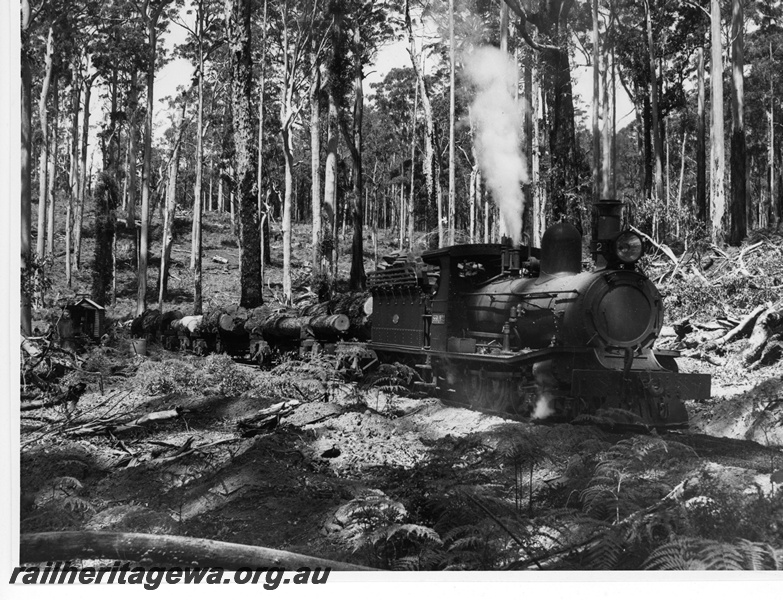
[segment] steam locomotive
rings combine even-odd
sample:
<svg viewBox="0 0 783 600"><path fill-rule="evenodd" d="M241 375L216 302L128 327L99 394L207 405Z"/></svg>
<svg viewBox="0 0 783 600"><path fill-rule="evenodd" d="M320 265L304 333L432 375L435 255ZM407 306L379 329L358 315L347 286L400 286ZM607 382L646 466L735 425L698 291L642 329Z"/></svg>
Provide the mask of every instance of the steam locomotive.
<svg viewBox="0 0 783 600"><path fill-rule="evenodd" d="M582 270L582 238L576 228L564 222L551 226L544 234L540 249L511 243L458 245L425 252L418 258L387 258L387 266L367 275L373 302L370 336L366 327L352 331L345 314L294 318L272 311L260 320L237 321L222 314L218 334L187 328L181 314L167 313L149 321L166 347L202 353L212 350L263 363L270 355L270 345L303 353L332 352L355 369L362 363L400 362L417 368L421 386L437 396L474 408L521 416L570 418L603 409L655 426L671 428L688 424L684 400L709 398L711 382L708 374L680 374L675 360L679 352L653 349L663 323L663 303L658 290L637 267L643 251L642 239L634 232L622 229L622 202L601 200L591 246L595 269ZM138 335L147 330L144 314L133 321Z"/></svg>
<svg viewBox="0 0 783 600"><path fill-rule="evenodd" d="M577 229L566 222L553 225L544 234L540 249L509 244L466 244L424 252L419 260L395 260L386 268L367 275L373 297L372 338L367 345L383 361L402 360L416 366L422 376L422 385L456 402L480 409L544 418L553 415L566 418L601 409L629 411L648 425L674 427L688 424L684 400L710 397L710 375L678 373L676 352L653 349L663 323L663 302L654 284L636 268L643 251L642 239L634 232L621 229L622 203L615 201L598 202L598 222L591 246L596 268L590 272L582 270L582 239Z"/></svg>

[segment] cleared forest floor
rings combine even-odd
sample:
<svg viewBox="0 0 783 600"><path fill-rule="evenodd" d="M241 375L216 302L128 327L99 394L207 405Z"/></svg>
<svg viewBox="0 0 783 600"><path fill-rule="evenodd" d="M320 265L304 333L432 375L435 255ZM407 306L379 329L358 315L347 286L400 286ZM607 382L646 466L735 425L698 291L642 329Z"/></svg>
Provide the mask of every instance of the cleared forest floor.
<svg viewBox="0 0 783 600"><path fill-rule="evenodd" d="M691 429L677 432L618 432L599 420L554 424L523 423L445 405L440 401L344 380L326 360L284 362L270 371L234 363L222 356L200 358L151 347L147 358L132 354L127 326L135 307L135 277L121 243L117 303L107 311L116 327L108 344L87 349L81 357L83 370L102 373L102 387L94 375L74 370L65 383L83 381L89 386L75 407L48 407L21 413L21 531L92 530L175 534L277 548L315 556L385 568L470 569L527 568L613 569L640 568L660 544L675 538L728 544L739 538L783 549L783 426L783 365L777 361L747 369L740 360L748 338L742 335L714 352L704 352L705 339L724 333L733 324L711 306L683 306L681 297L668 320L693 322L690 333L661 341L684 349L681 371L712 372L714 393L712 400L689 404ZM218 307L238 300L238 254L227 215L206 215L203 296ZM190 220L178 219L168 308L190 313L192 277L189 272ZM294 233L294 295L306 293L309 241L304 226ZM279 295L281 241L274 237L267 300ZM245 425L270 407L281 417L260 430ZM684 560L706 561L696 542L681 551ZM146 416L162 417L107 433L106 427ZM381 255L394 249L391 233L383 232L378 244ZM37 313L42 331L60 309L51 308ZM74 289L88 291L88 270L79 271ZM751 309L737 302L722 308L738 317ZM339 274L346 279L349 268L346 239ZM758 257L771 277L777 256ZM660 274L672 266L658 260L647 267ZM55 278L53 294L68 295L63 282ZM373 243L368 240L366 267L372 269ZM226 265L210 261L213 254L230 260ZM91 238L87 236L84 257L91 256Z"/></svg>

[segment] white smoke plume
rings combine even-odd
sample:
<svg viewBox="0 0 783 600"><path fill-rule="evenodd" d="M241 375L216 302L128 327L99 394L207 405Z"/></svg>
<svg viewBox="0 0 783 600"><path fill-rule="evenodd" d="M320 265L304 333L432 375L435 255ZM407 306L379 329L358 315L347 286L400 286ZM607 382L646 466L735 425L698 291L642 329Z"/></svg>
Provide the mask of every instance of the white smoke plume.
<svg viewBox="0 0 783 600"><path fill-rule="evenodd" d="M551 397L546 393L541 393L538 398L532 417L535 420L541 420L546 419L554 414L555 411Z"/></svg>
<svg viewBox="0 0 783 600"><path fill-rule="evenodd" d="M493 47L481 47L465 55L465 69L468 77L478 90L471 107L471 115L476 125L475 148L482 174L491 190L493 198L498 205L508 233L516 245L521 241L523 205L522 184L527 183L529 176L521 148L521 133L523 121L522 103L515 98L514 91L518 83L517 65L509 55Z"/></svg>

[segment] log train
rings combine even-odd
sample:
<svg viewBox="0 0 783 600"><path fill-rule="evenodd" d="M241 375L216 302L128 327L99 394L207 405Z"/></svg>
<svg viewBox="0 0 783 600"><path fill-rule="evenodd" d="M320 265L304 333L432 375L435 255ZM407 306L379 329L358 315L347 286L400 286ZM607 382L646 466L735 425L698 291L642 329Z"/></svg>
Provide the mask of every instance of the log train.
<svg viewBox="0 0 783 600"><path fill-rule="evenodd" d="M275 345L300 348L300 352L333 352L357 363L401 362L416 368L421 377L418 385L450 401L485 410L539 418L568 418L602 409L633 413L634 417L651 426L674 427L688 425L683 400L710 397L710 375L678 373L677 352L653 349L663 323L663 302L654 284L636 267L644 249L641 237L621 227L622 203L602 200L591 247L595 268L583 270L581 234L567 222L553 225L544 234L540 249L503 243L458 245L425 252L419 257L388 257L385 267L367 275L372 298L371 326L353 326L355 319L342 314L328 314L325 304L314 315L294 316L271 312L268 308L239 317L222 314L214 334L204 333L210 328L189 326L187 318L158 324L165 344L202 353L212 349L263 362ZM145 329L139 322L135 334Z"/></svg>

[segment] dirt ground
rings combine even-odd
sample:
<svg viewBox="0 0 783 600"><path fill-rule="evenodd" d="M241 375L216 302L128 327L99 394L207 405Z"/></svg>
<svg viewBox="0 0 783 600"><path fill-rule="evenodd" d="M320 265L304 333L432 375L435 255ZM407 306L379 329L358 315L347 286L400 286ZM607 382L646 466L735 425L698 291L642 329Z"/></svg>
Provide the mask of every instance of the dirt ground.
<svg viewBox="0 0 783 600"><path fill-rule="evenodd" d="M56 407L24 412L21 433L21 530L25 532L80 529L174 534L270 547L359 564L400 567L389 556L389 541L402 530L409 540L437 539L439 549L450 548L451 569L519 566L507 539L487 559L458 553L459 528L489 522L497 538L499 502L528 517L588 506L583 492L597 476L596 466L614 450L645 445L666 449L655 475L642 477L660 487L655 498L662 499L684 481L714 479L743 496L755 494L774 501L770 514L780 514L783 537L783 509L776 492L783 466L783 366L777 364L749 372L735 361L747 340L734 341L718 358L693 354L680 360L681 371L712 372L714 396L708 401L689 403L690 430L677 432L612 432L593 424L536 424L519 422L449 406L434 398L416 398L344 381L318 366L294 372L278 368L270 371L173 354L153 346L146 358L132 355L127 329L119 325L110 344L91 350L85 367L105 373L102 390L93 377L74 411ZM206 219L205 296L215 305L227 304L238 292L235 274L238 256L226 217ZM178 416L116 433L83 434L76 425L132 418L177 408ZM190 281L187 266L187 236L175 252L171 305L187 311ZM124 267L118 282L119 298L109 315L120 325L132 316L132 273ZM242 424L280 401L291 407L274 425L257 431ZM467 519L465 490L483 493L472 513ZM295 279L304 293L306 260L295 261ZM181 385L162 385L189 369L191 379ZM752 533L738 519L736 536L752 538ZM213 254L230 259L227 266L209 261ZM299 231L297 256L308 246ZM278 265L267 271L271 281L277 281ZM86 273L76 283L86 289ZM397 546L393 559L406 556ZM273 297L277 289L273 283L266 291ZM376 534L384 529L386 546Z"/></svg>

